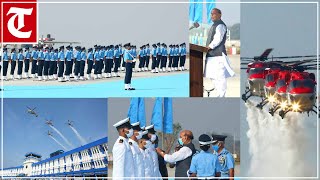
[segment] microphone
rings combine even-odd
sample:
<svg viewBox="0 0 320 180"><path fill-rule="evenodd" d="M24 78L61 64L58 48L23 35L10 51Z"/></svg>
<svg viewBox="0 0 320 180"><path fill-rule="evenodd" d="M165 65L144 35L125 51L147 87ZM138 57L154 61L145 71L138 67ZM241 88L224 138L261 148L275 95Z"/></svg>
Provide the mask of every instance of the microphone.
<svg viewBox="0 0 320 180"><path fill-rule="evenodd" d="M197 22L192 23L194 24L188 29L191 30L195 28L197 28L201 25Z"/></svg>

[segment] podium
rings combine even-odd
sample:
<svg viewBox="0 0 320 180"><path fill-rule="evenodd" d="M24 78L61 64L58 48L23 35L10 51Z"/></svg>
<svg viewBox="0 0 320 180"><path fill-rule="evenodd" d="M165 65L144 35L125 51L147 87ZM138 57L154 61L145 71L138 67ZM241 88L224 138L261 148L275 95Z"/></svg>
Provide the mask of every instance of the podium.
<svg viewBox="0 0 320 180"><path fill-rule="evenodd" d="M190 97L203 97L203 54L207 52L207 48L205 47L190 43L189 45L190 49Z"/></svg>

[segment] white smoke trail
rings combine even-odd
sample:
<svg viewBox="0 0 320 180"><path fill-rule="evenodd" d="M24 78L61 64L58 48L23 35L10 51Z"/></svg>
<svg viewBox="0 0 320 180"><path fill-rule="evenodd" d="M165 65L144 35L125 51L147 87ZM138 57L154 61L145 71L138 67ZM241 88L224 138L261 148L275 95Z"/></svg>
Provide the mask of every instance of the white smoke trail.
<svg viewBox="0 0 320 180"><path fill-rule="evenodd" d="M275 177L291 177L316 176L316 168L312 167L312 163L310 163L310 158L309 151L316 151L316 149L313 150L310 145L310 135L308 138L309 131L312 131L312 127L307 127L305 118L298 113L289 112L283 120L279 115L271 116L265 109L263 110L257 109L252 102L246 103L247 109L247 120L249 128L247 134L249 141L249 153L251 156L251 160L249 168L248 176Z"/></svg>
<svg viewBox="0 0 320 180"><path fill-rule="evenodd" d="M48 136L50 137L58 144L65 150L66 150L68 149L57 140L52 136Z"/></svg>
<svg viewBox="0 0 320 180"><path fill-rule="evenodd" d="M69 126L73 131L81 142L82 144L80 145L84 145L87 144L86 140L82 137L78 131L72 126Z"/></svg>
<svg viewBox="0 0 320 180"><path fill-rule="evenodd" d="M66 143L72 148L73 148L73 146L70 141L68 141L64 135L57 129L53 126L51 125L49 125L53 130L57 132Z"/></svg>

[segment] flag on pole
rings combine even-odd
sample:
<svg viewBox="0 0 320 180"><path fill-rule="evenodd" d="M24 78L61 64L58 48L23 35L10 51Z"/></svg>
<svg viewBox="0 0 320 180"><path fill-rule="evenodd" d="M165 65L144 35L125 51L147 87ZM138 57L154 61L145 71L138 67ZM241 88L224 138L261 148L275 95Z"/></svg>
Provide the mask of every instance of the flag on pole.
<svg viewBox="0 0 320 180"><path fill-rule="evenodd" d="M211 16L211 12L214 7L215 9L216 2L215 4L215 0L206 0L206 4L207 16L207 22L208 24L212 23Z"/></svg>
<svg viewBox="0 0 320 180"><path fill-rule="evenodd" d="M151 124L154 124L154 129L158 131L162 131L163 125L163 117L162 113L163 115L162 108L162 98L158 97L157 96L154 106L151 120Z"/></svg>
<svg viewBox="0 0 320 180"><path fill-rule="evenodd" d="M139 102L139 98L131 98L130 102L130 106L128 112L128 116L130 119L130 123L134 123L138 121L138 112Z"/></svg>
<svg viewBox="0 0 320 180"><path fill-rule="evenodd" d="M163 120L164 118L163 132L167 134L172 134L173 132L173 115L172 102L172 98L164 98L164 116Z"/></svg>
<svg viewBox="0 0 320 180"><path fill-rule="evenodd" d="M146 120L145 111L145 107L144 98L139 98L138 113L138 119L140 123L140 127L146 126Z"/></svg>
<svg viewBox="0 0 320 180"><path fill-rule="evenodd" d="M189 21L193 22L194 21L195 11L195 6L194 8L195 4L196 3L192 3L196 1L194 0L190 0L189 7Z"/></svg>
<svg viewBox="0 0 320 180"><path fill-rule="evenodd" d="M202 23L203 21L203 0L193 0L197 3L194 3L194 17L193 22L195 22Z"/></svg>

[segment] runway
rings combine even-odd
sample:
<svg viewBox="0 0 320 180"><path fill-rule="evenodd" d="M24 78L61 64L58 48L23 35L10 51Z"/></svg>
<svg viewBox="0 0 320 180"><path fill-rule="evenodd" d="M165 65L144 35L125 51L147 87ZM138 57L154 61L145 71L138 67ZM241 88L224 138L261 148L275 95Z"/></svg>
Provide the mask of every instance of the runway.
<svg viewBox="0 0 320 180"><path fill-rule="evenodd" d="M189 96L189 71L186 71L175 74L164 73L160 75L151 77L143 77L137 78L133 77L132 84L136 89L135 91L125 91L124 88L123 78L118 78L108 82L101 80L96 83L87 83L87 84L75 82L69 82L65 84L59 83L62 85L50 85L40 82L34 81L34 85L4 85L3 98L95 98L118 97L185 97ZM1 92L0 96L2 96Z"/></svg>

